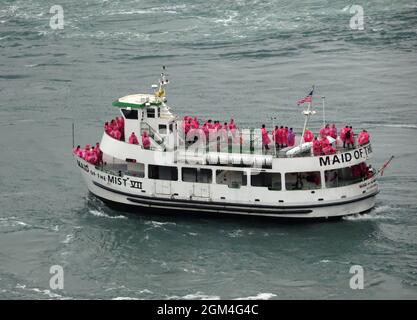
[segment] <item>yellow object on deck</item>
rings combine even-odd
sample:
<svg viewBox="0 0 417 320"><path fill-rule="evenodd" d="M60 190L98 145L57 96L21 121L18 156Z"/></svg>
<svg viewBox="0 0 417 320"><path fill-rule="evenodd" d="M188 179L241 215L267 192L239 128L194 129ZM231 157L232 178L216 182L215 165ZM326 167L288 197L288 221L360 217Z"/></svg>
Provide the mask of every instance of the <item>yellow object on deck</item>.
<svg viewBox="0 0 417 320"><path fill-rule="evenodd" d="M157 97L164 97L165 95L165 90L163 89L161 89L157 91L156 90L155 95Z"/></svg>

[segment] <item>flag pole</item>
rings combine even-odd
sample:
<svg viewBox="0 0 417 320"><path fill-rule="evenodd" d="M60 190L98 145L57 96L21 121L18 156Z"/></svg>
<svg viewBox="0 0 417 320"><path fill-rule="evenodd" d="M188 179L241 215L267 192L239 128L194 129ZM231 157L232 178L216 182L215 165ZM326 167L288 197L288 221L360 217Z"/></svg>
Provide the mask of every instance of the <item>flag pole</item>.
<svg viewBox="0 0 417 320"><path fill-rule="evenodd" d="M299 145L300 147L304 140L304 136L308 123L311 113L311 107L313 102L313 98L314 86L313 84L311 94L311 98L309 103L308 106L307 111L304 111L304 113L306 117L304 124L303 130L302 132L302 136L301 136Z"/></svg>
<svg viewBox="0 0 417 320"><path fill-rule="evenodd" d="M274 129L275 131L275 121L276 117L272 117L272 137L274 152L275 158L277 155L275 136Z"/></svg>
<svg viewBox="0 0 417 320"><path fill-rule="evenodd" d="M320 97L322 98L322 102L323 118L323 126L324 128L326 124L325 115L325 96Z"/></svg>

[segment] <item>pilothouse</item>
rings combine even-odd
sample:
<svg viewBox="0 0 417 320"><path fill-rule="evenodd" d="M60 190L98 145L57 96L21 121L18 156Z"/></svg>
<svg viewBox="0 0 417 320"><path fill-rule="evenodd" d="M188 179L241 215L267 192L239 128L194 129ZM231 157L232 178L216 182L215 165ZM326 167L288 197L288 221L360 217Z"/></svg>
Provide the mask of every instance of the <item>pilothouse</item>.
<svg viewBox="0 0 417 320"><path fill-rule="evenodd" d="M324 126L316 136L308 127L309 120L316 112L311 109L314 89L305 98L298 101L299 105L308 106L303 112L305 119L301 135L296 136L296 129L276 125L270 133L265 125L258 129L242 128L232 119L226 123L187 116L179 117L173 113L168 105L166 88L169 82L164 70L158 84L152 86L154 92L150 94L133 94L120 98L113 103L120 113L112 120L105 123L101 142L95 146L77 147L72 151L90 192L110 206L123 210L133 210L140 213L149 211L176 214L186 213L191 214L204 213L212 215L246 215L282 218L305 219L331 218L367 212L373 208L378 191L377 180L378 174L369 163L372 153L369 135L364 129L356 138L352 128L347 126L338 131L336 127Z"/></svg>

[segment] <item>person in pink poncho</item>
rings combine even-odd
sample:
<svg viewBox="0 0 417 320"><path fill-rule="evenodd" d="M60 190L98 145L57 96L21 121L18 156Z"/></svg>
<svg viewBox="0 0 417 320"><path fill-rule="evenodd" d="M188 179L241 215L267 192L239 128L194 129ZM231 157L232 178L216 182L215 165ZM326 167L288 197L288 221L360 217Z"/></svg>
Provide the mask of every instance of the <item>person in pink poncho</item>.
<svg viewBox="0 0 417 320"><path fill-rule="evenodd" d="M278 135L279 127L277 126L276 125L272 132L272 138L275 143L275 147L277 151L279 150L278 137Z"/></svg>
<svg viewBox="0 0 417 320"><path fill-rule="evenodd" d="M322 145L319 140L318 140L316 136L313 141L313 147L312 145L313 151L314 156L318 156L322 154Z"/></svg>
<svg viewBox="0 0 417 320"><path fill-rule="evenodd" d="M135 145L139 144L138 138L137 137L134 132L132 132L129 138L129 144L135 144Z"/></svg>
<svg viewBox="0 0 417 320"><path fill-rule="evenodd" d="M261 129L262 137L262 146L264 150L269 150L269 147L270 139L268 135L268 132L265 126L265 124L263 124Z"/></svg>
<svg viewBox="0 0 417 320"><path fill-rule="evenodd" d="M97 141L95 148L95 152L97 156L97 161L98 163L102 163L102 156L103 154L100 148L100 145Z"/></svg>
<svg viewBox="0 0 417 320"><path fill-rule="evenodd" d="M109 133L113 130L112 129L111 125L107 122L105 122L104 127L105 132L108 134L111 134Z"/></svg>
<svg viewBox="0 0 417 320"><path fill-rule="evenodd" d="M358 141L359 145L363 145L368 143L369 141L369 135L367 131L368 130L364 130L359 134Z"/></svg>
<svg viewBox="0 0 417 320"><path fill-rule="evenodd" d="M81 152L81 149L79 144L77 147L73 148L73 153L78 156Z"/></svg>
<svg viewBox="0 0 417 320"><path fill-rule="evenodd" d="M285 127L284 129L283 127L282 136L283 147L287 147L288 145L288 127Z"/></svg>
<svg viewBox="0 0 417 320"><path fill-rule="evenodd" d="M329 134L332 138L337 139L337 129L335 124L332 124L332 127L330 129L330 134Z"/></svg>
<svg viewBox="0 0 417 320"><path fill-rule="evenodd" d="M148 131L144 131L142 135L142 144L144 149L150 149L151 143L150 138L147 132Z"/></svg>
<svg viewBox="0 0 417 320"><path fill-rule="evenodd" d="M354 134L354 132L352 126L349 127L350 135L350 139L347 139L348 146L350 144L353 149L355 141Z"/></svg>
<svg viewBox="0 0 417 320"><path fill-rule="evenodd" d="M235 130L236 128L236 124L235 126L234 120L232 117L228 125L229 130Z"/></svg>
<svg viewBox="0 0 417 320"><path fill-rule="evenodd" d="M349 129L348 125L347 127L346 125L345 127L340 129L340 137L343 143L343 148L347 147L346 146L346 134Z"/></svg>
<svg viewBox="0 0 417 320"><path fill-rule="evenodd" d="M290 128L288 132L288 146L294 146L295 144L295 136L296 136L293 130L293 128Z"/></svg>
<svg viewBox="0 0 417 320"><path fill-rule="evenodd" d="M306 129L304 135L304 142L309 142L313 141L314 137L314 134L308 129Z"/></svg>
<svg viewBox="0 0 417 320"><path fill-rule="evenodd" d="M124 128L124 118L122 117L116 117L116 122L119 129L121 132Z"/></svg>
<svg viewBox="0 0 417 320"><path fill-rule="evenodd" d="M198 129L200 125L197 117L194 117L192 123L192 128L194 129Z"/></svg>
<svg viewBox="0 0 417 320"><path fill-rule="evenodd" d="M330 135L330 129L329 124L326 124L325 127L321 128L320 133L321 138L325 138Z"/></svg>

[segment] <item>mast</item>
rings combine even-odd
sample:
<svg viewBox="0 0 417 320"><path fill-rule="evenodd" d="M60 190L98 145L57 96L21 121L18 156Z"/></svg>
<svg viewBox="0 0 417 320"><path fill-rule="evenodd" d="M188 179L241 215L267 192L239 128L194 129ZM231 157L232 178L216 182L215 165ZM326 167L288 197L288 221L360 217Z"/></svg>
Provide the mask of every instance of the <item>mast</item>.
<svg viewBox="0 0 417 320"><path fill-rule="evenodd" d="M326 124L325 115L325 96L320 97L322 98L322 103L323 119L323 126L324 128Z"/></svg>
<svg viewBox="0 0 417 320"><path fill-rule="evenodd" d="M274 152L275 158L277 155L276 144L274 131L275 129L275 119L277 119L276 117L272 117L272 137Z"/></svg>

